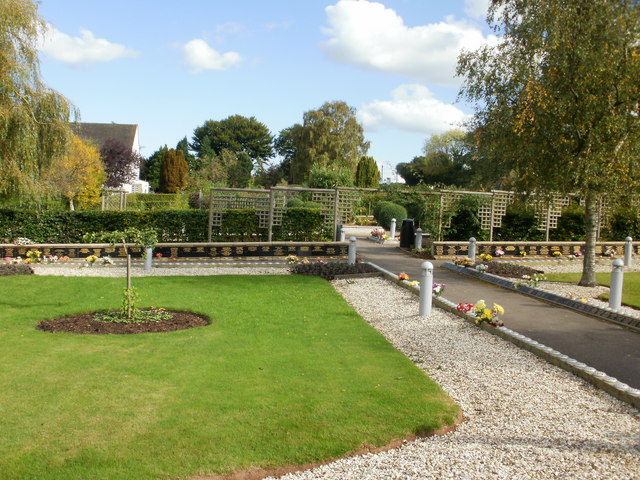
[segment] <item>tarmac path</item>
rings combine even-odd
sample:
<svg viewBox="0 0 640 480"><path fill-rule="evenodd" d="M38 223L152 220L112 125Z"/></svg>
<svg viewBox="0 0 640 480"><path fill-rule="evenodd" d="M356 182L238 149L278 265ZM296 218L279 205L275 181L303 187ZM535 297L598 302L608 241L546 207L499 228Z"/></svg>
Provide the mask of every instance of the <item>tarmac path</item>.
<svg viewBox="0 0 640 480"><path fill-rule="evenodd" d="M640 333L619 326L569 309L549 304L543 301L456 273L441 267L443 260L430 260L434 267L434 282L447 284L443 297L455 303L464 302L473 303L482 298L489 304L498 303L505 308L503 320L507 327L620 380L633 388L640 389ZM357 238L357 256L396 274L406 272L412 279L419 280L423 260L405 253L393 245L378 244L367 239Z"/></svg>

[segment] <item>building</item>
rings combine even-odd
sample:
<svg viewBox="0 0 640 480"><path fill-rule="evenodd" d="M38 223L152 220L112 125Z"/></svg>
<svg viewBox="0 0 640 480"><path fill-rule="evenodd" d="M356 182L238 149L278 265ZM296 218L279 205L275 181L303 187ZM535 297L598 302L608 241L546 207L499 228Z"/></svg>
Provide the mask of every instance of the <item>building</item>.
<svg viewBox="0 0 640 480"><path fill-rule="evenodd" d="M74 133L82 139L94 143L100 149L109 140L113 140L117 141L140 156L139 135L138 124L95 123L82 123L80 122L71 124ZM131 179L129 183L123 184L116 189L123 190L128 193L149 193L149 183L140 179L140 167L135 167L131 173Z"/></svg>

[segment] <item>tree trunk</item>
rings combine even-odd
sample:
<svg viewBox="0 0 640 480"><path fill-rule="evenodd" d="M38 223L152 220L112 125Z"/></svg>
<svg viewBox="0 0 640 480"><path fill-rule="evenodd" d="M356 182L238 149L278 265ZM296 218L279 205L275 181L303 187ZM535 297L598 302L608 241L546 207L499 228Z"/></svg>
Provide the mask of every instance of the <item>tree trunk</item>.
<svg viewBox="0 0 640 480"><path fill-rule="evenodd" d="M597 285L595 273L595 253L598 217L598 199L594 193L588 192L585 198L585 221L586 227L585 250L583 253L583 270L581 278L578 285L592 287Z"/></svg>

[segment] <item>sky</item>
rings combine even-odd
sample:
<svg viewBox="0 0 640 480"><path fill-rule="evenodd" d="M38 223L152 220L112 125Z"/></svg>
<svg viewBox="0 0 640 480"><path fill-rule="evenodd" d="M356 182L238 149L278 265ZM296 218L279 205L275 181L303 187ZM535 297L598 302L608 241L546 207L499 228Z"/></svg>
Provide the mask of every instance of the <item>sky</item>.
<svg viewBox="0 0 640 480"><path fill-rule="evenodd" d="M474 109L457 98L462 79L455 76L456 59L462 49L471 50L496 41L485 21L487 0L185 0L39 0L39 13L48 26L39 47L42 81L71 100L80 111L82 122L139 124L141 154L146 157L165 144L171 147L186 136L190 141L194 130L208 120L220 120L236 114L255 118L266 125L274 136L281 130L303 121L303 114L329 101L344 101L354 108L371 145L368 153L375 158L385 177L395 180L395 166L420 155L428 137L461 126Z"/></svg>

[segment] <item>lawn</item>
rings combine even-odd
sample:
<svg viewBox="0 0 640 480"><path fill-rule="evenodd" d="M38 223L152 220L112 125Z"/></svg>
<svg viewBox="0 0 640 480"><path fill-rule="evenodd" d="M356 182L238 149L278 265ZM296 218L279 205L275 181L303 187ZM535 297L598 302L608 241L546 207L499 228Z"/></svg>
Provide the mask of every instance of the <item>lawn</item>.
<svg viewBox="0 0 640 480"><path fill-rule="evenodd" d="M623 304L635 307L640 308L640 272L625 272L624 275L622 301ZM571 283L577 284L581 277L581 273L552 273L544 275L548 281ZM595 274L597 282L602 285L609 286L610 282L610 272L600 272Z"/></svg>
<svg viewBox="0 0 640 480"><path fill-rule="evenodd" d="M460 411L451 398L358 316L327 282L316 277L286 276L153 277L134 279L143 305L194 311L212 318L209 326L161 334L119 335L82 335L36 331L34 327L39 320L120 306L123 279L17 276L0 278L0 385L0 469L2 479L110 479L175 479L210 473L226 473L251 467L267 468L312 462L340 456L364 445L380 446L407 435L428 432L453 422Z"/></svg>

